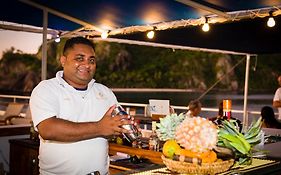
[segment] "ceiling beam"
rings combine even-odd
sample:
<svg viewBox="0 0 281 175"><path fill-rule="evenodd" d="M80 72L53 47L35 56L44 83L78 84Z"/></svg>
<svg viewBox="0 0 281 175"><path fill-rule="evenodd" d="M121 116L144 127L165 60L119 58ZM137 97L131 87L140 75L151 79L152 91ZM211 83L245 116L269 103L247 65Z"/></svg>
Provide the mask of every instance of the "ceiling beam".
<svg viewBox="0 0 281 175"><path fill-rule="evenodd" d="M21 31L34 33L38 33L42 34L43 30L42 28L36 28L25 26L19 26L11 24L0 24L0 29L8 30L17 31ZM47 32L49 34L55 35L57 32L56 30L48 29Z"/></svg>
<svg viewBox="0 0 281 175"><path fill-rule="evenodd" d="M103 39L99 37L95 37L91 39L95 42L96 42L100 41L122 43L138 45L147 46L157 47L166 48L176 49L183 50L200 51L204 52L219 53L225 54L240 55L248 55L255 56L257 55L253 54L239 52L224 50L215 49L201 48L197 47L185 46L170 44L165 44L153 42L141 41L125 39L111 38L109 38Z"/></svg>
<svg viewBox="0 0 281 175"><path fill-rule="evenodd" d="M65 14L56 10L52 9L47 7L31 1L29 0L19 0L19 1L29 5L33 6L42 10L46 9L48 13L50 13L63 18L73 22L81 25L85 27L86 28L90 28L99 32L101 33L105 30L101 30L103 29L97 27L92 24L87 22L73 17Z"/></svg>
<svg viewBox="0 0 281 175"><path fill-rule="evenodd" d="M191 0L176 0L176 1L181 3L192 7L196 9L199 9L207 11L217 15L225 18L229 18L230 16L226 13L216 9L210 7L199 3Z"/></svg>

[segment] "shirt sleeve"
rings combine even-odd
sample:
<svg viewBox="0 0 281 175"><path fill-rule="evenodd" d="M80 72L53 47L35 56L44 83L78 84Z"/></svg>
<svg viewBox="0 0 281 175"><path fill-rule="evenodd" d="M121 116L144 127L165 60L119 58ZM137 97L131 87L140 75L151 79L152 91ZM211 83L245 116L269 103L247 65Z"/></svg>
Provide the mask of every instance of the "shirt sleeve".
<svg viewBox="0 0 281 175"><path fill-rule="evenodd" d="M275 93L273 100L274 101L281 101L281 88L278 88Z"/></svg>
<svg viewBox="0 0 281 175"><path fill-rule="evenodd" d="M36 130L37 130L37 125L44 120L45 120L52 117L57 116L58 112L59 103L55 93L52 93L51 87L48 87L48 84L41 82L33 91L31 95L30 101L30 105L32 117L33 122Z"/></svg>

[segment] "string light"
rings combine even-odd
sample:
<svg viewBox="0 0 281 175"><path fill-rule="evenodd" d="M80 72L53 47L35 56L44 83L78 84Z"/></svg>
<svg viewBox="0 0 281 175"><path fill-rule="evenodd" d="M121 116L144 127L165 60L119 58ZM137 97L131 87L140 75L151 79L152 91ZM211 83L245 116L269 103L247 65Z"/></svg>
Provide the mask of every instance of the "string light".
<svg viewBox="0 0 281 175"><path fill-rule="evenodd" d="M209 18L205 17L205 22L202 27L202 29L204 32L208 32L210 28L208 21L208 19Z"/></svg>
<svg viewBox="0 0 281 175"><path fill-rule="evenodd" d="M104 31L103 33L102 31L101 37L102 39L106 39L108 36L109 31L108 33L108 31Z"/></svg>
<svg viewBox="0 0 281 175"><path fill-rule="evenodd" d="M59 43L61 39L60 40L61 32L60 32L56 35L55 42L58 43Z"/></svg>
<svg viewBox="0 0 281 175"><path fill-rule="evenodd" d="M272 14L274 13L271 11L269 13L269 17L267 22L267 26L270 27L274 27L275 25L275 21Z"/></svg>
<svg viewBox="0 0 281 175"><path fill-rule="evenodd" d="M151 30L153 31L149 31L147 34L147 36L149 39L153 39L155 34L154 30Z"/></svg>

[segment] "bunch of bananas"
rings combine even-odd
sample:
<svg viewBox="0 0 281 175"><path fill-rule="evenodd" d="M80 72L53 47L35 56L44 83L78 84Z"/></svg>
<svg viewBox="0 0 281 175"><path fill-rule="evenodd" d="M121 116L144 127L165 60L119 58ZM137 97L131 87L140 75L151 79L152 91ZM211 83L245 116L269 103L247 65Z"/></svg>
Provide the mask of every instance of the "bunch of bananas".
<svg viewBox="0 0 281 175"><path fill-rule="evenodd" d="M224 120L219 128L218 137L218 146L225 147L231 149L234 153L235 157L238 161L240 165L245 164L251 164L251 160L253 148L256 145L260 143L262 135L261 125L262 123L261 117L256 121L252 122L248 129L243 133L240 132L236 121L234 120Z"/></svg>

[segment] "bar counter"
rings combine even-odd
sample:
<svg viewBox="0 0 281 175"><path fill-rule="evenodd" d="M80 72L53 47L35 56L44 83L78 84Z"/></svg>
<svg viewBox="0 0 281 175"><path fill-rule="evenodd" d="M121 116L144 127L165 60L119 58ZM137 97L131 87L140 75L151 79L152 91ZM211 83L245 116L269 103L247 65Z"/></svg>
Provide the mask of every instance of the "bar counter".
<svg viewBox="0 0 281 175"><path fill-rule="evenodd" d="M139 173L152 174L178 174L176 173L171 173L165 166L162 161L161 156L162 153L144 149L137 148L133 148L128 146L120 145L113 143L109 143L109 154L114 155L118 152L125 153L132 156L136 156L146 161L135 164L128 160L123 161L111 162L110 167L110 174L135 174ZM28 139L14 139L10 140L11 146L11 151L10 170L20 170L26 169L34 171L35 173L38 172L38 168L35 164L39 163L37 158L38 154L38 149L39 143L32 141ZM222 174L230 174L239 171L240 174L247 174L251 175L262 174L281 174L281 162L280 164L281 156L281 150L280 152L281 145L281 141L264 145L264 150L269 151L264 163L262 165L245 169L231 169L226 173ZM30 161L23 161L19 161L18 155L24 160L28 157L30 157ZM18 152L24 148L30 151L25 151L29 154L25 156L22 151ZM16 168L20 162L21 169ZM29 163L28 165L22 166L24 162ZM17 172L13 173L13 171L11 171L11 174L17 174ZM30 150L33 150L32 155ZM25 168L27 167L34 167L32 168Z"/></svg>

